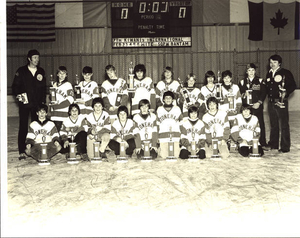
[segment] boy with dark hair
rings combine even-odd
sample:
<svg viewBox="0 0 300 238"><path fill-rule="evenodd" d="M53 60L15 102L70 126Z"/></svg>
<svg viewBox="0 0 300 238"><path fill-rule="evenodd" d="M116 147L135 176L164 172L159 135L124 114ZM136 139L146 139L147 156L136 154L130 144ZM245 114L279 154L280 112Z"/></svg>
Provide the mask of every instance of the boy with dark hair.
<svg viewBox="0 0 300 238"><path fill-rule="evenodd" d="M48 109L47 105L41 104L36 108L36 112L38 119L30 124L28 132L25 143L26 145L26 149L25 151L27 155L31 157L37 161L41 161L41 153L42 149L41 144L47 144L47 155L49 160L62 149L59 142L59 136L55 123L47 119L47 115Z"/></svg>

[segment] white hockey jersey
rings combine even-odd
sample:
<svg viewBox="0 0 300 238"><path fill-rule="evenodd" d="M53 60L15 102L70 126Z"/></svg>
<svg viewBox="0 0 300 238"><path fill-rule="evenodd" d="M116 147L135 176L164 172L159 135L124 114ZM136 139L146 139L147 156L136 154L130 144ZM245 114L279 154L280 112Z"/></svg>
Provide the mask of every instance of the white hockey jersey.
<svg viewBox="0 0 300 238"><path fill-rule="evenodd" d="M102 111L102 113L98 119L96 119L94 112L90 113L86 118L88 129L88 134L90 134L92 129L93 129L97 132L95 133L103 133L107 132L107 133L111 132L111 127L109 114L105 111Z"/></svg>
<svg viewBox="0 0 300 238"><path fill-rule="evenodd" d="M170 91L174 93L175 98L173 99L177 100L180 96L180 91L181 87L179 82L177 80L173 80L170 84L166 83L166 81L164 80L162 80L158 82L156 86L156 97L158 101L160 101L161 104L163 104L163 95L166 91Z"/></svg>
<svg viewBox="0 0 300 238"><path fill-rule="evenodd" d="M155 114L150 112L147 118L145 119L142 117L140 113L134 115L133 120L135 123L134 133L136 137L136 143L137 141L136 147L141 149L141 145L143 141L151 141L152 148L153 147L157 147L158 136L157 129L157 118Z"/></svg>
<svg viewBox="0 0 300 238"><path fill-rule="evenodd" d="M171 108L171 110L170 111L166 110L164 106L162 106L158 107L157 112L157 123L159 127L158 135L159 141L160 142L169 142L171 138L173 142L177 141L177 143L180 139L181 132L180 129L180 122L182 119L182 113L179 107L175 105Z"/></svg>
<svg viewBox="0 0 300 238"><path fill-rule="evenodd" d="M28 144L33 144L37 143L37 144L53 142L56 140L59 141L59 134L55 125L53 121L47 120L43 121L45 122L35 121L34 121L30 124L29 128L25 143Z"/></svg>
<svg viewBox="0 0 300 238"><path fill-rule="evenodd" d="M201 95L200 97L203 102L204 102L206 110L208 110L206 102L208 98L212 97L216 97L216 86L214 85L215 86L211 89L208 88L206 84L205 86L202 86L200 92L201 90Z"/></svg>
<svg viewBox="0 0 300 238"><path fill-rule="evenodd" d="M206 128L205 129L207 140L208 143L211 144L211 139L216 137L219 141L220 140L224 139L226 142L229 138L230 134L230 127L227 114L225 111L218 110L216 114L214 115L213 115L208 112L203 116L202 120L205 124Z"/></svg>
<svg viewBox="0 0 300 238"><path fill-rule="evenodd" d="M145 77L144 79L140 80L134 78L134 87L135 91L134 96L132 99L132 115L133 115L140 112L139 108L138 107L139 102L143 99L147 99L150 103L150 108L155 109L155 103L156 97L152 79L149 77Z"/></svg>
<svg viewBox="0 0 300 238"><path fill-rule="evenodd" d="M87 131L88 128L85 115L79 114L77 120L73 121L70 116L63 121L62 127L60 131L60 133L62 140L65 140L70 137L73 136L75 137L80 131Z"/></svg>
<svg viewBox="0 0 300 238"><path fill-rule="evenodd" d="M112 128L110 136L111 139L114 139L118 137L122 138L127 141L129 139L134 138L134 124L133 120L132 120L128 118L124 126L123 127L119 120L115 120L112 125L111 128Z"/></svg>
<svg viewBox="0 0 300 238"><path fill-rule="evenodd" d="M193 140L197 142L198 148L204 148L205 146L206 137L205 130L205 125L202 120L198 119L194 126L188 118L184 118L181 123L182 129L181 128L182 133L181 135L181 139L188 139L190 143Z"/></svg>
<svg viewBox="0 0 300 238"><path fill-rule="evenodd" d="M203 102L200 97L201 96L201 92L199 88L193 88L192 90L186 89L188 88L183 88L182 91L186 90L187 91L188 99L190 102L189 104L186 99L183 102L183 111L182 109L183 114L183 118L188 118L188 106L191 105L196 105L198 108L200 104L201 106Z"/></svg>
<svg viewBox="0 0 300 238"><path fill-rule="evenodd" d="M84 104L78 103L78 104L80 108L80 113L84 115L88 115L89 113L93 112L92 103L93 99L98 97L100 96L99 91L99 87L97 83L98 82L92 81L89 82L81 81L79 84L81 91L81 99L85 102Z"/></svg>
<svg viewBox="0 0 300 238"><path fill-rule="evenodd" d="M62 121L66 118L68 117L68 111L69 105L73 103L74 101L74 93L73 88L71 83L67 81L66 81L59 85L59 87L57 82L55 82L53 86L55 90L56 98L56 104L50 105L51 115L51 120L56 121Z"/></svg>

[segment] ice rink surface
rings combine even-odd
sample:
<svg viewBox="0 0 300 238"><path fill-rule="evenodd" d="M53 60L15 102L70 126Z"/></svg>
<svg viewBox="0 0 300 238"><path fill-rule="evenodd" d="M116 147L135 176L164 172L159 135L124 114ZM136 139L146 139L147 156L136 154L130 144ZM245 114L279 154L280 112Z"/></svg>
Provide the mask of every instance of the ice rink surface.
<svg viewBox="0 0 300 238"><path fill-rule="evenodd" d="M299 222L300 210L300 131L299 122L300 112L290 112L290 121L292 146L290 153L281 154L276 150L269 151L259 160L251 160L233 152L227 160L215 161L208 159L193 162L181 160L171 162L160 159L150 162L140 162L134 157L126 163L118 163L108 162L96 164L84 162L74 165L67 164L64 156L59 154L54 157L49 166L40 166L31 158L22 161L18 160L17 144L18 118L8 118L7 196L8 216L5 236L27 237L41 237L66 236L70 237L131 236L293 236L300 236ZM269 133L268 116L265 114L267 137Z"/></svg>

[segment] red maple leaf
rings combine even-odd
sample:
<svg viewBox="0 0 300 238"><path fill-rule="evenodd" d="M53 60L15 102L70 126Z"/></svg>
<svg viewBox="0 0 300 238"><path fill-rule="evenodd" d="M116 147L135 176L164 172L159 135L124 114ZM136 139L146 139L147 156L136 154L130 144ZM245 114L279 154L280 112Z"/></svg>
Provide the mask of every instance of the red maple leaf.
<svg viewBox="0 0 300 238"><path fill-rule="evenodd" d="M273 28L278 28L278 36L280 33L280 28L284 28L284 26L288 24L288 19L284 17L285 18L282 18L283 14L284 13L280 11L280 10L279 8L277 13L274 14L276 14L276 18L272 17L274 18L270 19L271 23L269 23L275 27Z"/></svg>

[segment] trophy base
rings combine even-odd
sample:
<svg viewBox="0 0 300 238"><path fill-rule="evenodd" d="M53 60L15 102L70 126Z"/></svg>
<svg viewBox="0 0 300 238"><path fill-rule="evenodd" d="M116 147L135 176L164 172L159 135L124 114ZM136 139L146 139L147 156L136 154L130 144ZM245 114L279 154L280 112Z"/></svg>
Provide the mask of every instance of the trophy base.
<svg viewBox="0 0 300 238"><path fill-rule="evenodd" d="M101 163L102 162L102 158L100 157L95 157L91 159L91 163Z"/></svg>
<svg viewBox="0 0 300 238"><path fill-rule="evenodd" d="M237 145L234 143L230 143L230 152L236 152L237 148Z"/></svg>
<svg viewBox="0 0 300 238"><path fill-rule="evenodd" d="M79 163L79 159L75 158L68 158L67 161L68 164L78 164Z"/></svg>
<svg viewBox="0 0 300 238"><path fill-rule="evenodd" d="M153 161L153 160L152 156L142 156L141 159L142 162L149 162Z"/></svg>
<svg viewBox="0 0 300 238"><path fill-rule="evenodd" d="M50 161L48 160L39 160L38 163L38 165L44 166L45 165L50 165Z"/></svg>
<svg viewBox="0 0 300 238"><path fill-rule="evenodd" d="M222 160L221 156L219 155L212 155L210 159L218 161L218 160Z"/></svg>
<svg viewBox="0 0 300 238"><path fill-rule="evenodd" d="M177 157L175 156L168 156L166 159L166 161L177 161Z"/></svg>
<svg viewBox="0 0 300 238"><path fill-rule="evenodd" d="M258 154L249 154L249 158L252 159L261 159L261 156Z"/></svg>

